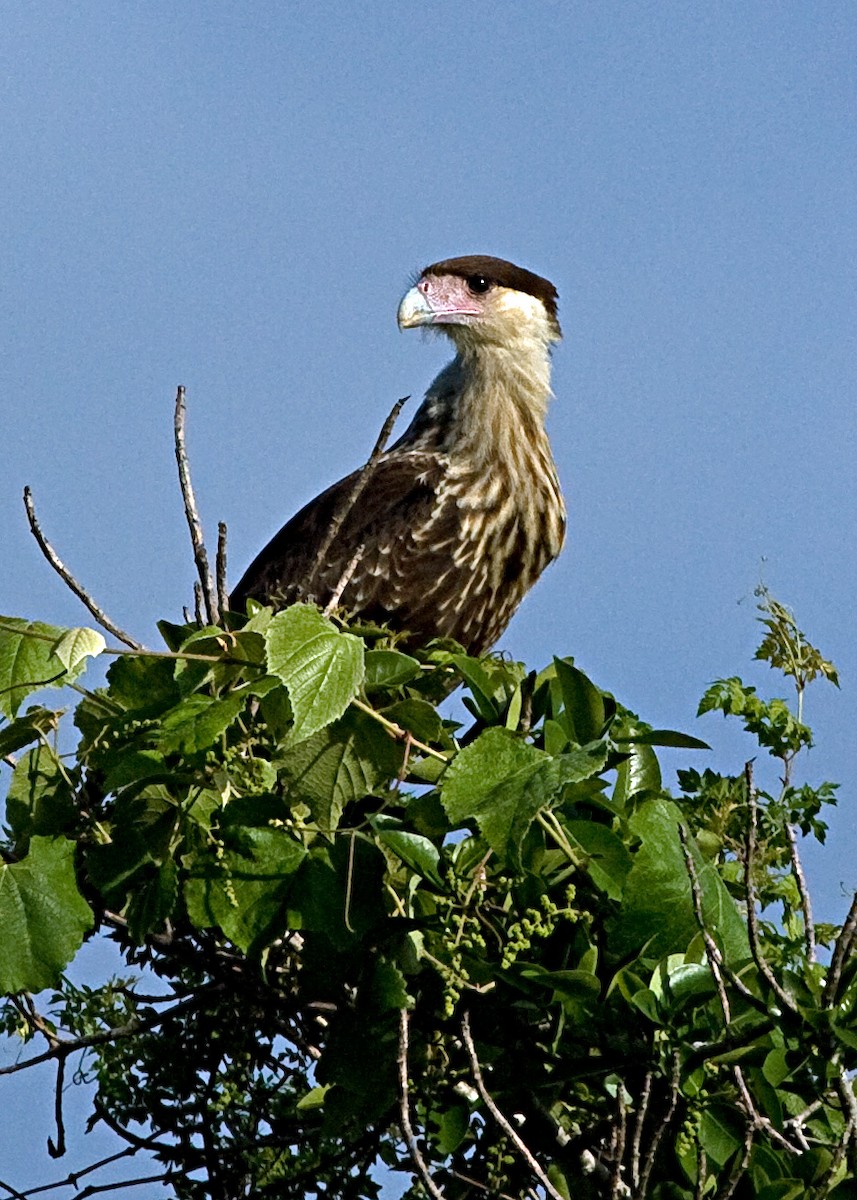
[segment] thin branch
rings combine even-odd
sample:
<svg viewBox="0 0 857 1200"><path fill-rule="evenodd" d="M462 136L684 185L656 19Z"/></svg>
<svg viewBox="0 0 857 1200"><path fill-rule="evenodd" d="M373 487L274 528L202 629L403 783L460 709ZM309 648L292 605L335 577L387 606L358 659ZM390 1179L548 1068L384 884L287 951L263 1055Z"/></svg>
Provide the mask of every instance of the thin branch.
<svg viewBox="0 0 857 1200"><path fill-rule="evenodd" d="M0 1180L0 1187L10 1196L15 1200L27 1200L27 1194L25 1194L20 1192L4 1181Z"/></svg>
<svg viewBox="0 0 857 1200"><path fill-rule="evenodd" d="M216 554L216 577L217 599L219 608L222 613L229 609L229 600L227 578L227 523L220 521L218 525L218 538Z"/></svg>
<svg viewBox="0 0 857 1200"><path fill-rule="evenodd" d="M617 1111L613 1131L613 1160L610 1179L610 1200L618 1200L624 1190L622 1180L622 1165L625 1149L627 1126L627 1114L624 1099L624 1085L620 1080L617 1090Z"/></svg>
<svg viewBox="0 0 857 1200"><path fill-rule="evenodd" d="M130 635L125 632L106 614L74 576L61 560L43 533L36 515L31 489L25 486L23 494L23 500L30 530L48 562L70 589L83 603L101 627L133 649L142 649L141 645Z"/></svg>
<svg viewBox="0 0 857 1200"><path fill-rule="evenodd" d="M325 616L329 616L337 606L347 586L362 558L365 548L365 544L361 543L342 573L323 611Z"/></svg>
<svg viewBox="0 0 857 1200"><path fill-rule="evenodd" d="M499 1109L488 1091L483 1078L470 1029L469 1012L465 1011L462 1018L461 1030L475 1085L486 1107L496 1122L514 1145L540 1183L552 1200L565 1200L560 1192L556 1189L543 1169L521 1138L517 1131Z"/></svg>
<svg viewBox="0 0 857 1200"><path fill-rule="evenodd" d="M198 993L188 997L170 1008L145 1019L131 1021L126 1024L72 1039L54 1039L50 1044L49 1049L24 1061L0 1068L0 1076L10 1075L51 1060L65 1057L79 1050L133 1036L143 1032L148 1032L169 1019L201 1004L205 996ZM205 989L205 993L222 990L223 985L218 984L211 988Z"/></svg>
<svg viewBox="0 0 857 1200"><path fill-rule="evenodd" d="M687 872L690 880L693 905L696 920L704 941L708 961L715 983L725 1023L729 1024L731 1020L731 1008L721 968L722 958L719 948L706 926L703 909L701 889L689 842L689 832L681 822L678 826L678 832L682 847Z"/></svg>
<svg viewBox="0 0 857 1200"><path fill-rule="evenodd" d="M444 1200L444 1194L435 1183L420 1150L411 1122L410 1115L408 1075L408 1043L409 1023L408 1012L403 1007L399 1014L399 1048L397 1061L399 1074L399 1102L401 1127L413 1163L426 1189L433 1200Z"/></svg>
<svg viewBox="0 0 857 1200"><path fill-rule="evenodd" d="M55 1089L55 1101L56 1143L50 1137L47 1144L50 1157L55 1158L63 1157L66 1151L65 1132L63 1114L63 1095L66 1055L62 1053L57 1060L57 1073Z"/></svg>
<svg viewBox="0 0 857 1200"><path fill-rule="evenodd" d="M829 1008L834 1006L837 1000L841 981L842 972L852 949L857 929L857 892L855 892L849 912L836 941L822 998L823 1005Z"/></svg>
<svg viewBox="0 0 857 1200"><path fill-rule="evenodd" d="M758 924L755 887L753 880L753 874L755 862L757 819L757 805L752 762L746 762L744 772L749 812L745 844L744 869L744 887L747 909L747 927L751 954L758 970L768 984L782 1006L793 1015L798 1015L797 1009L774 975L762 952Z"/></svg>
<svg viewBox="0 0 857 1200"><path fill-rule="evenodd" d="M99 1185L90 1185L78 1194L77 1200L86 1200L90 1197L95 1195L127 1188L136 1187L152 1183L169 1183L176 1177L176 1173L170 1169L160 1174L142 1177Z"/></svg>
<svg viewBox="0 0 857 1200"><path fill-rule="evenodd" d="M385 421L368 460L358 472L351 491L335 512L324 537L319 545L307 575L303 591L305 595L312 596L317 576L325 563L329 552L346 518L359 499L370 480L378 461L383 453L396 420L403 406L410 397L405 396L397 401Z"/></svg>
<svg viewBox="0 0 857 1200"><path fill-rule="evenodd" d="M174 419L174 439L181 491L203 598L207 623L219 624L219 608L203 536L203 532L191 479L185 439L186 413L186 389L179 385L176 396Z"/></svg>
<svg viewBox="0 0 857 1200"><path fill-rule="evenodd" d="M640 1177L639 1194L639 1200L645 1200L649 1180L660 1144L676 1113L680 1092L681 1065L678 1052L674 1052L669 1105L664 1118L654 1131L651 1143Z"/></svg>
<svg viewBox="0 0 857 1200"><path fill-rule="evenodd" d="M648 1110L653 1076L651 1071L648 1071L645 1077L641 1095L639 1101L632 1140L631 1173L632 1183L635 1188L640 1184L640 1157L643 1128Z"/></svg>
<svg viewBox="0 0 857 1200"><path fill-rule="evenodd" d="M72 1187L77 1189L79 1179L117 1161L134 1155L139 1152L136 1147L129 1146L77 1171L70 1172L64 1179L31 1188L26 1194L27 1198L63 1187Z"/></svg>
<svg viewBox="0 0 857 1200"><path fill-rule="evenodd" d="M787 823L786 829L789 845L792 870L798 889L804 922L804 940L808 962L816 963L816 945L815 928L812 910L811 899L798 848L796 831L792 825Z"/></svg>

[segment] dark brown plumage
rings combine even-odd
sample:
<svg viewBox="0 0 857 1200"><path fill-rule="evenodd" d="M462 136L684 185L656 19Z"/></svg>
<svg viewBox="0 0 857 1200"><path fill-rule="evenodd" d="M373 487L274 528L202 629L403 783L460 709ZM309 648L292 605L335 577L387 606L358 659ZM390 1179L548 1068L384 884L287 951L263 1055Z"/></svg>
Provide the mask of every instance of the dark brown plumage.
<svg viewBox="0 0 857 1200"><path fill-rule="evenodd" d="M341 517L360 472L335 483L292 518L256 558L232 593L231 606L239 610L249 597L281 605L309 596L323 604L334 594L359 546L364 548L339 600L344 609L368 619L386 621L422 642L434 637L453 637L473 653L482 653L497 640L529 588L562 548L566 514L543 421L550 396L550 346L560 338L556 290L547 280L505 261L484 255L441 261L427 268L399 305L399 327L436 326L451 338L458 353L435 380L405 434L375 462L358 502L349 508L321 564L316 559L333 521Z"/></svg>

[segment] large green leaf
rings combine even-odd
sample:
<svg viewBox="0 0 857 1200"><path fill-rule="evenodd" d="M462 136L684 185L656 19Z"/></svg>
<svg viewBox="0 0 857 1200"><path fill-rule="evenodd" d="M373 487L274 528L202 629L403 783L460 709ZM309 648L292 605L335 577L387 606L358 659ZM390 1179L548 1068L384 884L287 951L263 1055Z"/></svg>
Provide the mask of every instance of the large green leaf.
<svg viewBox="0 0 857 1200"><path fill-rule="evenodd" d="M475 820L486 840L500 859L516 869L520 867L521 845L537 813L555 800L565 785L592 777L605 767L606 746L599 742L564 755L552 757L511 735L505 729L494 728L484 731L477 740L459 753L444 777L441 798L452 825L461 825Z"/></svg>
<svg viewBox="0 0 857 1200"><path fill-rule="evenodd" d="M340 717L358 693L364 677L364 645L358 637L341 631L315 608L305 604L297 604L275 615L265 634L269 671L280 678L288 689L294 720L290 741L294 744L311 736Z"/></svg>
<svg viewBox="0 0 857 1200"><path fill-rule="evenodd" d="M62 971L78 950L93 921L92 912L78 891L74 867L75 845L64 838L32 837L28 856L16 864L0 866L0 992L13 993L25 990L35 992L56 985Z"/></svg>
<svg viewBox="0 0 857 1200"><path fill-rule="evenodd" d="M220 700L204 695L194 694L187 697L163 716L159 735L157 740L160 750L165 753L176 752L188 755L207 749L236 718L244 705L244 696L232 695Z"/></svg>
<svg viewBox="0 0 857 1200"><path fill-rule="evenodd" d="M77 811L70 779L52 747L42 743L21 756L15 767L6 797L6 821L19 847L32 835L54 836L67 830L75 818Z"/></svg>
<svg viewBox="0 0 857 1200"><path fill-rule="evenodd" d="M200 928L216 926L244 953L265 934L284 931L283 919L284 905L296 871L305 857L305 850L293 837L281 829L260 827L241 827L226 831L226 849L220 859L214 859L209 850L192 858L188 861L189 873L184 892L189 918Z"/></svg>
<svg viewBox="0 0 857 1200"><path fill-rule="evenodd" d="M74 680L81 673L87 653L97 653L93 639L82 638L76 641L73 635L93 634L93 638L101 637L92 631L68 629L12 617L0 616L0 712L13 718L27 695L46 686L62 686ZM58 656L57 649L62 649L63 657Z"/></svg>
<svg viewBox="0 0 857 1200"><path fill-rule="evenodd" d="M352 708L337 721L289 750L277 763L281 776L289 782L289 801L305 801L324 834L332 834L339 822L344 806L371 793L377 786L394 779L402 764L404 751L377 722L364 712Z"/></svg>
<svg viewBox="0 0 857 1200"><path fill-rule="evenodd" d="M632 856L620 838L607 826L594 821L576 820L564 823L563 827L570 839L582 852L581 861L594 883L612 899L621 899L625 881L632 867Z"/></svg>
<svg viewBox="0 0 857 1200"><path fill-rule="evenodd" d="M664 798L644 801L628 821L629 832L641 842L625 884L621 912L611 928L610 949L620 956L639 951L647 943L647 956L657 958L669 953L683 951L699 931L692 898L691 883L678 831L682 815L676 804ZM742 959L748 956L749 948L745 924L716 870L706 862L691 839L694 866L702 894L702 908L706 926L723 948L728 958Z"/></svg>

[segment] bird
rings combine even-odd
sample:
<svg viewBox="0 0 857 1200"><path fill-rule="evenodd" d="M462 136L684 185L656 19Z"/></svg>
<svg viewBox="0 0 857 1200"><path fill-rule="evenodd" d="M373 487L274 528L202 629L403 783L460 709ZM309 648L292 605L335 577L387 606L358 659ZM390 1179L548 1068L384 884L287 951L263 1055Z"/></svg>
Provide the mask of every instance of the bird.
<svg viewBox="0 0 857 1200"><path fill-rule="evenodd" d="M499 639L526 593L563 548L567 512L544 422L551 394L551 349L562 337L557 311L558 292L549 280L501 258L466 254L426 266L398 304L399 329L421 328L443 332L453 344L455 356L438 374L404 434L364 468L333 484L292 517L252 562L231 594L230 607L240 613L250 598L279 608L300 599L336 605L364 622L383 622L413 646L450 638L472 655L483 655ZM363 486L359 499L351 503L356 486Z"/></svg>

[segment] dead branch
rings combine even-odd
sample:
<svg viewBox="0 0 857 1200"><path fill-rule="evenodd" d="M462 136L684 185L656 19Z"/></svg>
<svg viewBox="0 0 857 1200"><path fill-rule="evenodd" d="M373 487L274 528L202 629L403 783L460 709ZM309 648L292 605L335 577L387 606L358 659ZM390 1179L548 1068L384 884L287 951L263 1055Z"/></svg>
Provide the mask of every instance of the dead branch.
<svg viewBox="0 0 857 1200"><path fill-rule="evenodd" d="M63 1157L66 1151L65 1132L63 1114L63 1096L66 1055L60 1055L57 1060L57 1073L55 1089L55 1104L56 1142L48 1138L48 1151L51 1158L58 1158Z"/></svg>
<svg viewBox="0 0 857 1200"><path fill-rule="evenodd" d="M757 968L783 1007L793 1015L798 1015L797 1009L774 975L762 952L758 926L755 886L753 880L756 846L757 814L756 793L753 778L753 766L751 761L745 764L744 774L747 793L749 813L745 843L744 870L744 887L747 909L747 925L751 954Z"/></svg>
<svg viewBox="0 0 857 1200"><path fill-rule="evenodd" d="M176 396L174 419L174 432L175 448L180 484L188 526L204 604L206 619L209 624L219 624L219 609L215 587L213 582L191 479L185 439L186 413L186 389L179 385Z"/></svg>
<svg viewBox="0 0 857 1200"><path fill-rule="evenodd" d="M620 1081L617 1088L616 1103L616 1117L613 1124L612 1149L613 1162L610 1177L610 1200L617 1200L628 1191L622 1181L622 1165L624 1156L627 1130L627 1113L624 1098L624 1084Z"/></svg>
<svg viewBox="0 0 857 1200"><path fill-rule="evenodd" d="M816 947L815 928L812 910L811 899L798 848L796 831L792 825L786 823L786 833L788 838L792 870L798 889L804 921L804 940L808 963L816 963Z"/></svg>
<svg viewBox="0 0 857 1200"><path fill-rule="evenodd" d="M837 1002L842 972L852 949L857 931L857 892L855 892L846 920L836 940L824 990L822 996L822 1001L825 1007L833 1007Z"/></svg>
<svg viewBox="0 0 857 1200"><path fill-rule="evenodd" d="M361 543L343 572L332 593L330 598L323 611L325 616L329 616L337 606L364 553L365 545Z"/></svg>
<svg viewBox="0 0 857 1200"><path fill-rule="evenodd" d="M218 525L218 538L216 554L216 579L217 599L221 614L229 608L229 600L227 580L227 528L226 523L221 521Z"/></svg>
<svg viewBox="0 0 857 1200"><path fill-rule="evenodd" d="M403 1008L399 1014L399 1050L397 1059L399 1075L399 1102L401 1127L413 1163L426 1189L433 1200L444 1200L444 1194L435 1183L420 1150L410 1119L408 1072L408 1047L409 1019L407 1010Z"/></svg>
<svg viewBox="0 0 857 1200"><path fill-rule="evenodd" d="M653 1075L649 1070L645 1077L637 1111L632 1139L631 1172L632 1183L635 1188L640 1184L640 1158L643 1128L648 1110Z"/></svg>
<svg viewBox="0 0 857 1200"><path fill-rule="evenodd" d="M461 1024L462 1036L476 1087L486 1107L496 1122L514 1145L540 1183L552 1200L565 1200L554 1186L545 1172L521 1138L517 1131L499 1109L488 1091L483 1078L470 1029L469 1012L464 1011Z"/></svg>
<svg viewBox="0 0 857 1200"><path fill-rule="evenodd" d="M680 823L677 828L682 847L687 872L690 880L693 905L696 921L702 935L708 961L716 986L725 1023L729 1024L731 1020L731 1008L721 968L723 960L719 948L706 925L703 910L701 889L689 842L689 833L686 827Z"/></svg>
<svg viewBox="0 0 857 1200"><path fill-rule="evenodd" d="M313 596L317 577L325 563L329 552L346 518L357 502L368 484L386 445L396 420L403 406L410 397L406 396L397 400L384 423L369 458L357 474L351 491L334 513L326 533L319 546L307 575L303 591L304 595Z"/></svg>
<svg viewBox="0 0 857 1200"><path fill-rule="evenodd" d="M142 648L141 644L119 627L103 610L63 563L43 533L36 515L31 489L27 485L23 493L23 500L30 530L48 562L70 589L82 602L100 626L131 648L137 650Z"/></svg>
<svg viewBox="0 0 857 1200"><path fill-rule="evenodd" d="M645 1200L648 1189L648 1184L660 1144L676 1113L680 1092L681 1065L678 1052L674 1052L669 1105L663 1120L655 1129L644 1165L640 1175L639 1200Z"/></svg>

